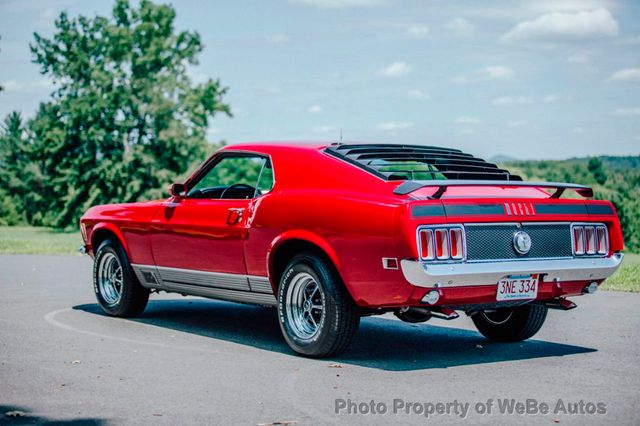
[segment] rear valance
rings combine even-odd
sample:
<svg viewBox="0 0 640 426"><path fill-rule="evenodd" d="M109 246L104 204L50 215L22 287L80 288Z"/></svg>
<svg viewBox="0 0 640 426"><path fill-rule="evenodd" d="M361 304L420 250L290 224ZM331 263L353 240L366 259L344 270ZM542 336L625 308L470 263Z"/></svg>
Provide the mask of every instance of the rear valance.
<svg viewBox="0 0 640 426"><path fill-rule="evenodd" d="M438 187L438 190L429 198L434 199L439 199L446 191L448 187L457 186L484 186L499 187L503 188L508 187L532 187L544 189L555 189L554 193L550 194L550 198L559 198L565 190L572 190L576 192L580 195L588 198L593 197L593 192L592 188L582 185L570 183L516 181L482 180L407 180L394 189L394 194L401 195L406 195L425 187Z"/></svg>

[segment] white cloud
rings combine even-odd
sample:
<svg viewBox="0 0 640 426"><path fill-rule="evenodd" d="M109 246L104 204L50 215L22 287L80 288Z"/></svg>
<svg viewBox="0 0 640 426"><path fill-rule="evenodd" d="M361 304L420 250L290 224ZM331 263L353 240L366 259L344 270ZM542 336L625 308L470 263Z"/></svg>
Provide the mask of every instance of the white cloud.
<svg viewBox="0 0 640 426"><path fill-rule="evenodd" d="M620 44L627 45L636 45L640 44L640 36L635 36L626 38L625 39L620 41Z"/></svg>
<svg viewBox="0 0 640 426"><path fill-rule="evenodd" d="M640 82L640 68L626 68L613 73L609 80L617 82Z"/></svg>
<svg viewBox="0 0 640 426"><path fill-rule="evenodd" d="M585 130L583 128L579 127L575 127L570 131L575 134L584 134L585 132Z"/></svg>
<svg viewBox="0 0 640 426"><path fill-rule="evenodd" d="M640 107L637 107L633 108L620 108L616 109L613 113L613 115L620 116L640 116Z"/></svg>
<svg viewBox="0 0 640 426"><path fill-rule="evenodd" d="M468 36L472 34L475 30L475 26L468 21L463 18L459 18L459 17L445 23L444 28L451 32L455 35L464 36Z"/></svg>
<svg viewBox="0 0 640 426"><path fill-rule="evenodd" d="M381 70L380 69L380 74L387 77L401 77L409 73L413 69L405 62L399 61L393 63Z"/></svg>
<svg viewBox="0 0 640 426"><path fill-rule="evenodd" d="M457 84L465 84L469 82L469 78L467 76L461 75L459 76L455 76L451 78L451 82Z"/></svg>
<svg viewBox="0 0 640 426"><path fill-rule="evenodd" d="M315 114L323 112L323 108L319 105L312 105L306 110L310 113Z"/></svg>
<svg viewBox="0 0 640 426"><path fill-rule="evenodd" d="M514 128L523 127L527 125L526 121L520 120L515 120L517 121L512 121L507 124L510 127Z"/></svg>
<svg viewBox="0 0 640 426"><path fill-rule="evenodd" d="M386 2L383 0L289 0L290 3L295 3L318 7L319 8L345 8L352 7L371 6L375 6L380 5Z"/></svg>
<svg viewBox="0 0 640 426"><path fill-rule="evenodd" d="M312 130L313 132L318 133L325 133L332 132L336 130L336 127L331 125L321 125L323 126L314 127Z"/></svg>
<svg viewBox="0 0 640 426"><path fill-rule="evenodd" d="M610 9L616 7L617 5L615 0L538 0L528 3L527 5L531 10L539 12L553 12L557 11L568 12L573 12L603 8L608 8Z"/></svg>
<svg viewBox="0 0 640 426"><path fill-rule="evenodd" d="M413 38L423 38L427 36L429 32L429 27L425 25L414 25L416 26L412 26L407 29L407 35Z"/></svg>
<svg viewBox="0 0 640 426"><path fill-rule="evenodd" d="M424 100L429 99L430 95L429 94L418 89L408 90L406 97L410 99L419 100Z"/></svg>
<svg viewBox="0 0 640 426"><path fill-rule="evenodd" d="M274 44L283 44L288 43L291 41L290 37L286 34L281 33L283 34L274 34L267 37L267 41Z"/></svg>
<svg viewBox="0 0 640 426"><path fill-rule="evenodd" d="M410 128L414 126L414 122L380 122L376 127L377 130L384 131L393 131L402 130Z"/></svg>
<svg viewBox="0 0 640 426"><path fill-rule="evenodd" d="M492 105L497 106L515 105L532 104L535 102L531 97L521 96L515 97L505 96L495 98L491 101Z"/></svg>
<svg viewBox="0 0 640 426"><path fill-rule="evenodd" d="M457 118L456 117L455 123L460 124L479 124L483 121L475 117L465 116L461 116Z"/></svg>
<svg viewBox="0 0 640 426"><path fill-rule="evenodd" d="M586 53L580 52L581 53L576 53L570 56L566 59L568 63L585 64L590 63L591 59L590 55Z"/></svg>
<svg viewBox="0 0 640 426"><path fill-rule="evenodd" d="M282 89L280 87L276 86L269 86L261 88L258 89L268 95L278 95L282 93Z"/></svg>
<svg viewBox="0 0 640 426"><path fill-rule="evenodd" d="M514 71L510 68L502 65L493 65L491 66L487 66L477 70L474 75L459 75L451 78L451 82L455 84L463 84L485 80L489 79L502 80L510 79L514 75Z"/></svg>
<svg viewBox="0 0 640 426"><path fill-rule="evenodd" d="M573 12L555 12L544 14L533 20L521 22L504 35L503 39L509 41L527 39L561 39L577 40L616 36L618 32L618 24L607 9L601 8L593 10Z"/></svg>
<svg viewBox="0 0 640 426"><path fill-rule="evenodd" d="M552 94L548 94L550 95L546 95L543 99L544 102L549 103L554 103L560 100L560 98L558 95Z"/></svg>
<svg viewBox="0 0 640 426"><path fill-rule="evenodd" d="M5 81L0 84L6 92L28 93L41 92L51 90L54 86L52 81L45 79L37 79L39 80L25 81L21 81L11 80Z"/></svg>
<svg viewBox="0 0 640 426"><path fill-rule="evenodd" d="M490 78L495 79L504 79L509 78L513 76L513 70L505 66L499 65L493 66L488 66L481 69L478 72L483 75Z"/></svg>

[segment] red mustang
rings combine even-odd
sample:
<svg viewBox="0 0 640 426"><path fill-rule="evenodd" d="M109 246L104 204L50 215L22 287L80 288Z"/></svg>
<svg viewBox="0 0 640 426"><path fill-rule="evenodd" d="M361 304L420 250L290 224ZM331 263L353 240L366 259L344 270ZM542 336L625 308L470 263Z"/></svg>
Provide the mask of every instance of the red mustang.
<svg viewBox="0 0 640 426"><path fill-rule="evenodd" d="M144 311L151 289L277 307L283 337L295 352L311 356L332 356L345 350L358 328L361 316L390 312L407 322L422 322L432 318L456 319L458 310L469 314L482 335L497 341L519 341L533 336L544 323L548 308L571 309L576 305L565 297L591 293L618 268L622 260L623 239L616 211L610 202L582 199L594 196L590 188L576 184L527 182L503 169L459 150L414 145L273 143L226 146L209 158L185 183L172 184L168 200L91 207L80 220L86 251L94 257L94 291L105 313L116 316L136 316ZM580 196L563 199L565 191Z"/></svg>

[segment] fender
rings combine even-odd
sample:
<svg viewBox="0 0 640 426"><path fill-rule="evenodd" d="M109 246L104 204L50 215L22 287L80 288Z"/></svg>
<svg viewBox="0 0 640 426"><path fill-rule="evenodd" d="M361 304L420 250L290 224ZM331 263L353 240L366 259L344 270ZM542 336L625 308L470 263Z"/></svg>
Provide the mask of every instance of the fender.
<svg viewBox="0 0 640 426"><path fill-rule="evenodd" d="M102 230L107 230L113 233L119 240L123 247L128 258L131 259L131 255L126 241L121 231L115 224L107 222L99 222L92 228L91 233L89 240L91 243L93 240L93 238L96 232ZM95 251L96 247L93 247L93 243L91 249L95 256Z"/></svg>
<svg viewBox="0 0 640 426"><path fill-rule="evenodd" d="M275 284L271 278L273 275L272 260L272 256L283 243L293 240L302 240L312 244L320 248L327 255L334 265L341 276L342 267L339 258L334 250L328 242L321 236L308 230L300 229L292 229L284 232L279 235L272 241L267 250L266 261L267 263L266 268L275 294L277 282Z"/></svg>

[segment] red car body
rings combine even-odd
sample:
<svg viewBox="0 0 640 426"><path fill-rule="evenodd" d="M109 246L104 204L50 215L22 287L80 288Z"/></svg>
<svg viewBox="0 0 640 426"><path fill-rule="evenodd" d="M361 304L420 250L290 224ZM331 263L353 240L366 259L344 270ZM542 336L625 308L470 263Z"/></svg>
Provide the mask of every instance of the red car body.
<svg viewBox="0 0 640 426"><path fill-rule="evenodd" d="M286 261L294 253L307 248L319 251L333 264L352 299L363 312L375 313L410 307L425 307L424 297L431 291L438 292L437 302L427 306L434 312L442 308L470 311L478 307L496 305L497 284L501 276L512 274L534 274L540 278L536 301L562 302L566 296L582 295L591 283L599 284L616 270L622 259L623 239L615 208L607 201L558 197L566 189L588 194L588 188L555 185L531 184L515 181L442 180L443 188L427 181L425 186L406 179L384 179L362 167L348 156L336 154L332 150L359 146L306 143L250 143L223 147L186 181L187 190L209 166L222 156L237 153L249 153L269 158L275 182L268 193L249 199L193 199L177 194L165 200L97 206L89 209L80 221L86 249L91 255L105 237L115 238L121 243L142 285L151 288L243 302L276 305L277 290ZM533 230L536 224L558 224L565 226L591 223L605 225L608 234L606 252L590 256L577 256L574 252L560 258L527 258L491 259L491 249L482 248L482 233L476 244L488 259L475 262L464 254L463 259L438 262L421 261L419 227L460 225L465 232L499 224ZM533 240L533 246L544 244L556 251L553 241ZM573 237L563 235L563 242L574 245ZM393 145L378 145L386 150L393 150Z"/></svg>

